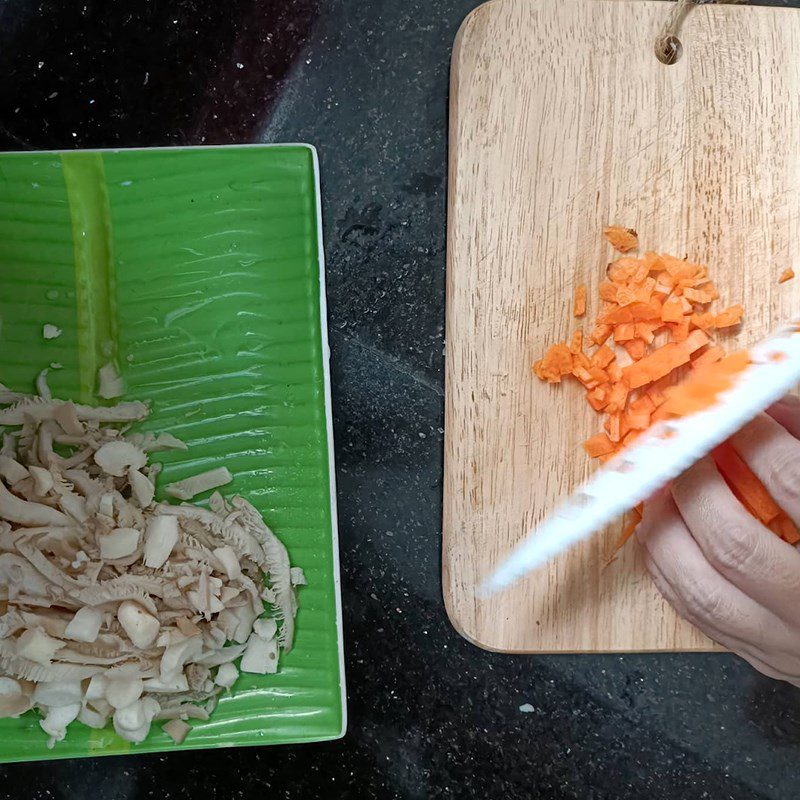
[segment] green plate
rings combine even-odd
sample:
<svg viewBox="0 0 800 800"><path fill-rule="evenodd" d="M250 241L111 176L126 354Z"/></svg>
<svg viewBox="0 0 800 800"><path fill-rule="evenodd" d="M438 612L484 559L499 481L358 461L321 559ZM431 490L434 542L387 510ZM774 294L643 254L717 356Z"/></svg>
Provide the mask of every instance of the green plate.
<svg viewBox="0 0 800 800"><path fill-rule="evenodd" d="M32 391L34 375L54 361L63 365L48 376L55 397L92 400L96 371L112 347L122 368L127 398L150 400L153 413L142 428L170 431L190 445L187 453L154 454L165 465L162 484L224 462L236 478L228 490L249 498L288 547L293 565L303 567L309 585L301 589L294 650L281 658L278 675L243 675L206 723L198 723L184 744L177 748L156 724L145 743L132 747L109 730L95 732L74 722L65 740L50 750L33 712L15 720L0 720L0 762L214 747L317 741L342 737L346 723L323 258L316 152L306 145L0 154L0 381L17 390ZM63 329L60 338L44 341L41 329L46 322Z"/></svg>

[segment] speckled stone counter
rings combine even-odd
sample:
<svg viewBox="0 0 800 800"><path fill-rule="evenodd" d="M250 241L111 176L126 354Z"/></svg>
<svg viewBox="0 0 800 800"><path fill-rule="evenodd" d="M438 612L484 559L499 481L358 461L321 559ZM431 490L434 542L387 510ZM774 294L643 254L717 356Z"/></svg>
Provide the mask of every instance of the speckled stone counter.
<svg viewBox="0 0 800 800"><path fill-rule="evenodd" d="M461 639L448 624L441 599L440 571L447 89L449 55L455 31L475 0L285 0L170 1L8 0L0 3L0 147L12 149L283 141L307 141L319 147L323 184L350 725L345 740L319 745L61 762L0 767L0 797L80 800L263 798L575 798L581 800L791 799L800 795L800 691L764 678L733 657L722 655L511 657L479 651Z"/></svg>

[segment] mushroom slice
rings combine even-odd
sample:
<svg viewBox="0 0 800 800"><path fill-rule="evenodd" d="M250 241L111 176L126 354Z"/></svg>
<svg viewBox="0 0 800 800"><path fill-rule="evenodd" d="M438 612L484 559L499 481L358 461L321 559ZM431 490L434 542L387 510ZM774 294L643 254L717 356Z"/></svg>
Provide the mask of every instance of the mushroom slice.
<svg viewBox="0 0 800 800"><path fill-rule="evenodd" d="M5 455L0 455L0 477L7 481L11 485L15 484L23 480L29 476L29 471L14 459Z"/></svg>
<svg viewBox="0 0 800 800"><path fill-rule="evenodd" d="M167 485L165 492L174 497L186 501L201 493L214 489L232 482L233 478L227 467L220 467L190 477L184 480Z"/></svg>
<svg viewBox="0 0 800 800"><path fill-rule="evenodd" d="M137 470L131 469L128 473L128 477L131 487L133 497L136 501L140 508L146 508L152 503L154 496L155 488L151 480Z"/></svg>
<svg viewBox="0 0 800 800"><path fill-rule="evenodd" d="M155 569L160 568L169 557L179 537L178 521L176 517L158 515L150 518L145 535L144 558L145 566Z"/></svg>
<svg viewBox="0 0 800 800"><path fill-rule="evenodd" d="M34 481L34 487L37 494L43 497L52 489L54 484L53 477L49 470L42 467L32 465L29 469L30 473Z"/></svg>
<svg viewBox="0 0 800 800"><path fill-rule="evenodd" d="M179 718L170 720L162 726L162 730L173 740L175 744L182 744L191 730L191 726Z"/></svg>
<svg viewBox="0 0 800 800"><path fill-rule="evenodd" d="M115 477L123 477L129 469L139 470L147 464L146 454L134 445L124 441L111 441L101 446L94 454L95 463L105 472Z"/></svg>
<svg viewBox="0 0 800 800"><path fill-rule="evenodd" d="M214 679L215 684L224 688L229 689L232 687L238 678L239 673L236 667L232 662L221 664Z"/></svg>
<svg viewBox="0 0 800 800"><path fill-rule="evenodd" d="M254 632L249 638L246 649L240 664L242 672L257 674L265 674L277 672L278 645L276 640L266 641Z"/></svg>
<svg viewBox="0 0 800 800"><path fill-rule="evenodd" d="M91 643L96 641L103 621L103 614L97 609L90 606L82 606L75 614L73 618L67 625L64 633L67 638L77 641Z"/></svg>
<svg viewBox="0 0 800 800"><path fill-rule="evenodd" d="M65 433L70 436L84 437L85 433L84 427L78 418L75 407L72 402L64 402L54 408L53 417Z"/></svg>
<svg viewBox="0 0 800 800"><path fill-rule="evenodd" d="M139 604L132 601L125 601L120 604L117 614L117 619L134 646L141 649L145 649L151 646L158 636L160 625L158 619L147 612Z"/></svg>
<svg viewBox="0 0 800 800"><path fill-rule="evenodd" d="M104 399L113 399L123 395L123 385L122 380L114 364L110 362L102 366L98 371L98 395Z"/></svg>
<svg viewBox="0 0 800 800"><path fill-rule="evenodd" d="M36 627L25 630L16 641L16 654L20 657L45 667L50 666L56 653L64 647L64 643L51 637L40 628Z"/></svg>
<svg viewBox="0 0 800 800"><path fill-rule="evenodd" d="M114 560L127 557L134 553L138 549L141 533L134 528L116 528L106 535L98 536L98 540L100 549L100 555L103 560Z"/></svg>
<svg viewBox="0 0 800 800"><path fill-rule="evenodd" d="M7 490L0 481L0 518L26 526L42 526L51 525L64 526L69 524L69 518L63 513L54 508L38 503L28 502L17 497Z"/></svg>

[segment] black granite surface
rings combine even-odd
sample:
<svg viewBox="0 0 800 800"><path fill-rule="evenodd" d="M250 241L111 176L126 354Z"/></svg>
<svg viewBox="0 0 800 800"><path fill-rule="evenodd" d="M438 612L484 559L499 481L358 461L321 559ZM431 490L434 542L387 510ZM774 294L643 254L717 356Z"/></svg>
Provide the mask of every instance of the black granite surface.
<svg viewBox="0 0 800 800"><path fill-rule="evenodd" d="M735 658L722 655L512 657L481 652L461 639L448 624L441 599L440 571L447 86L449 56L454 33L475 0L48 0L0 0L0 148L11 149L282 141L307 141L319 147L322 171L331 337L350 724L344 741L318 745L60 762L0 767L0 797L123 800L189 798L512 798L786 800L800 795L800 691L761 677Z"/></svg>

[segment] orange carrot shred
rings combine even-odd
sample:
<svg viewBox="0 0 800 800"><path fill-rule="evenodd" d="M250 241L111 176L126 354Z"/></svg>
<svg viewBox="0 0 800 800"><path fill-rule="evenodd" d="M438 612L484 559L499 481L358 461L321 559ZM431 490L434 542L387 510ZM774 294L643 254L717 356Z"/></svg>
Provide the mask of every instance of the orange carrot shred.
<svg viewBox="0 0 800 800"><path fill-rule="evenodd" d="M609 243L619 252L626 253L638 247L638 234L632 229L628 229L618 226L610 226L605 228L604 234Z"/></svg>
<svg viewBox="0 0 800 800"><path fill-rule="evenodd" d="M594 458L612 453L615 449L614 444L605 433L599 433L584 442L584 448L590 457Z"/></svg>
<svg viewBox="0 0 800 800"><path fill-rule="evenodd" d="M613 327L611 325L603 324L598 324L593 331L590 338L596 345L600 346L605 343L613 331Z"/></svg>
<svg viewBox="0 0 800 800"><path fill-rule="evenodd" d="M595 352L591 358L592 365L605 369L614 359L615 357L613 350L604 344Z"/></svg>
<svg viewBox="0 0 800 800"><path fill-rule="evenodd" d="M744 308L740 305L734 305L727 309L716 315L715 320L715 326L718 328L730 327L739 324L744 313Z"/></svg>
<svg viewBox="0 0 800 800"><path fill-rule="evenodd" d="M579 318L586 314L587 290L585 284L580 284L575 289L573 304L573 313L574 317Z"/></svg>
<svg viewBox="0 0 800 800"><path fill-rule="evenodd" d="M623 372L629 383L631 389L636 389L660 379L668 375L674 370L688 362L690 355L682 344L670 343L625 368Z"/></svg>
<svg viewBox="0 0 800 800"><path fill-rule="evenodd" d="M767 525L781 514L781 510L757 477L728 443L717 448L713 454L714 461L720 471L726 479L744 499L748 505L763 524Z"/></svg>
<svg viewBox="0 0 800 800"><path fill-rule="evenodd" d="M570 352L574 355L576 355L582 351L583 339L583 333L580 329L575 331L570 342L569 347Z"/></svg>
<svg viewBox="0 0 800 800"><path fill-rule="evenodd" d="M695 359L692 362L692 367L696 369L719 361L724 357L725 352L721 346L712 346L707 349Z"/></svg>
<svg viewBox="0 0 800 800"><path fill-rule="evenodd" d="M625 323L620 323L615 326L614 333L614 338L615 342L620 342L629 341L635 338L635 325L631 322L627 322Z"/></svg>
<svg viewBox="0 0 800 800"><path fill-rule="evenodd" d="M783 272L779 278L778 283L782 284L791 280L795 277L794 270L790 267L783 271Z"/></svg>
<svg viewBox="0 0 800 800"><path fill-rule="evenodd" d="M631 341L624 342L624 347L632 359L636 361L640 360L644 355L646 351L646 343L641 339L636 338Z"/></svg>

